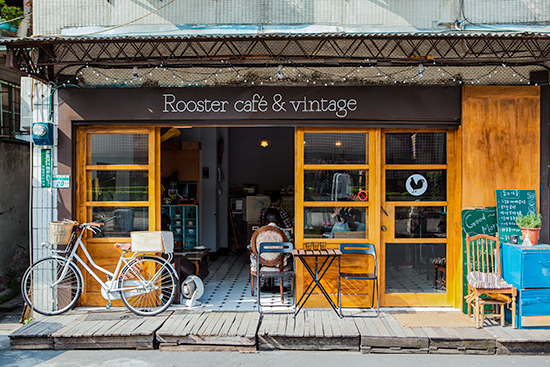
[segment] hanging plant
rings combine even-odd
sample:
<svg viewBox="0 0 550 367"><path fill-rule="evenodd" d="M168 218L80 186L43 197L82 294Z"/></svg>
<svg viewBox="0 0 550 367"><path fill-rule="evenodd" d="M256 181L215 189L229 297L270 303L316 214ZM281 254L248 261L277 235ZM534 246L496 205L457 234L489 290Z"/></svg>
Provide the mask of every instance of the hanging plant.
<svg viewBox="0 0 550 367"><path fill-rule="evenodd" d="M0 14L3 21L7 21L21 17L24 13L23 9L19 7L6 5L5 0L0 0ZM18 19L11 22L9 23L16 27L20 24L22 19Z"/></svg>

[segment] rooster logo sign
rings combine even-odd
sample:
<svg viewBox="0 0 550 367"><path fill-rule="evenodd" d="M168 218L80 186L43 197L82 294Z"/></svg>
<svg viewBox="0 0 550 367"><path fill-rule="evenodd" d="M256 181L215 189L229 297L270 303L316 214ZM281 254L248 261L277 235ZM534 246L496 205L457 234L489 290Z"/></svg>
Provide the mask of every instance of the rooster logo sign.
<svg viewBox="0 0 550 367"><path fill-rule="evenodd" d="M418 174L414 174L409 177L408 178L405 185L407 190L411 195L415 196L419 196L425 193L428 187L427 181L422 175Z"/></svg>

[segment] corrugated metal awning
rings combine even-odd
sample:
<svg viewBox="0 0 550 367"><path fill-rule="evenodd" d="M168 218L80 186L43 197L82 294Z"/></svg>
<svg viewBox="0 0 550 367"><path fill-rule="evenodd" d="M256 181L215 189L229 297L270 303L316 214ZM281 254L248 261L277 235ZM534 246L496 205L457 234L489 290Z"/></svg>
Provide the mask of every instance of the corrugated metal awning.
<svg viewBox="0 0 550 367"><path fill-rule="evenodd" d="M449 66L475 66L507 63L511 65L540 64L549 61L550 37L547 33L444 32L440 33L334 33L312 34L279 34L212 35L112 37L45 37L1 39L0 44L5 45L8 53L7 66L48 81L56 81L58 76L66 68L74 66L107 66L111 68L130 68L136 66L162 65L171 67L214 66L224 62L239 66L262 67L291 62L296 65L320 66L353 65L403 66L429 62Z"/></svg>

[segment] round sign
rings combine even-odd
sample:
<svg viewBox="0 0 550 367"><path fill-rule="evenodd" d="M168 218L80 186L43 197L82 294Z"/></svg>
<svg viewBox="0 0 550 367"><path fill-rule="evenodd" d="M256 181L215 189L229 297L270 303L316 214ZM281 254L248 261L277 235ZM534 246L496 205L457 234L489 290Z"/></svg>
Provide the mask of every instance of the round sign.
<svg viewBox="0 0 550 367"><path fill-rule="evenodd" d="M405 185L407 190L411 195L415 196L419 196L425 193L428 187L428 185L427 181L422 175L418 174L414 174L409 177L408 178Z"/></svg>
<svg viewBox="0 0 550 367"><path fill-rule="evenodd" d="M368 193L364 190L362 190L358 192L357 196L360 201L366 201L368 198Z"/></svg>

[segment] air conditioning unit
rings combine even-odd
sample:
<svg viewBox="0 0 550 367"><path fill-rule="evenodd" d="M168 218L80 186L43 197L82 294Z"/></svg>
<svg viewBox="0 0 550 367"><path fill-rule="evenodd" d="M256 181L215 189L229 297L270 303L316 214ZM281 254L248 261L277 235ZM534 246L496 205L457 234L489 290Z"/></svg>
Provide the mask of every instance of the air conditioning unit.
<svg viewBox="0 0 550 367"><path fill-rule="evenodd" d="M20 88L21 96L20 119L20 130L23 131L30 132L32 125L32 102L33 80L31 77L21 77L21 90Z"/></svg>

